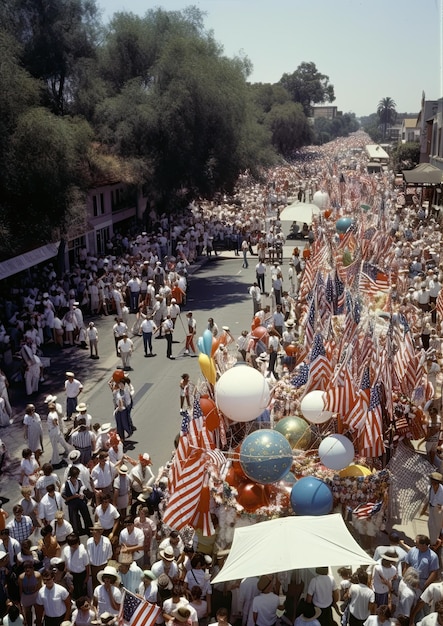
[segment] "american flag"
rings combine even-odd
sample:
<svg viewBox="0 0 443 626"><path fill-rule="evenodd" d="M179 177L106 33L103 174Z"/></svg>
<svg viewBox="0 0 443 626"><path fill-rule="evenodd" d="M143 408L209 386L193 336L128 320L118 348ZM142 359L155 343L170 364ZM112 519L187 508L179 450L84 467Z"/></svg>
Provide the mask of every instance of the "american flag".
<svg viewBox="0 0 443 626"><path fill-rule="evenodd" d="M437 312L439 316L441 321L443 321L443 287L439 292L437 297L436 304Z"/></svg>
<svg viewBox="0 0 443 626"><path fill-rule="evenodd" d="M311 302L305 324L304 334L304 343L305 347L310 346L313 340L315 331L316 308L315 302L314 298Z"/></svg>
<svg viewBox="0 0 443 626"><path fill-rule="evenodd" d="M372 297L378 294L379 292L388 293L390 288L389 283L389 277L382 273L378 274L375 280L371 278L368 274L361 271L359 281L359 289L365 294Z"/></svg>
<svg viewBox="0 0 443 626"><path fill-rule="evenodd" d="M314 338L310 356L310 362L309 377L305 391L305 393L312 389L326 390L332 375L332 367L325 350L321 333L317 333Z"/></svg>
<svg viewBox="0 0 443 626"><path fill-rule="evenodd" d="M367 519L371 517L380 511L384 502L380 501L376 503L372 502L367 503L363 503L357 506L352 512L353 516L357 517L359 519Z"/></svg>
<svg viewBox="0 0 443 626"><path fill-rule="evenodd" d="M371 390L369 407L362 437L362 455L369 457L378 457L382 455L385 449L383 438L383 434L382 411L381 402L380 385L375 385Z"/></svg>
<svg viewBox="0 0 443 626"><path fill-rule="evenodd" d="M119 626L154 626L158 616L161 612L161 608L154 604L152 604L128 591L129 590L124 589L122 601L118 617Z"/></svg>
<svg viewBox="0 0 443 626"><path fill-rule="evenodd" d="M163 521L172 528L179 530L190 523L197 509L206 471L206 464L202 442L207 437L206 428L203 436L202 432L200 398L196 393L193 410L193 419L184 416L182 420L182 428L177 449L175 453L170 473L169 486L170 497L167 504Z"/></svg>
<svg viewBox="0 0 443 626"><path fill-rule="evenodd" d="M298 367L294 377L292 378L291 383L294 387L298 388L306 384L308 380L309 376L309 364L302 362Z"/></svg>
<svg viewBox="0 0 443 626"><path fill-rule="evenodd" d="M367 413L369 404L370 386L369 367L365 366L360 384L360 389L355 395L354 403L350 408L348 413L344 417L344 423L349 426L350 430L360 432L364 429L367 417Z"/></svg>

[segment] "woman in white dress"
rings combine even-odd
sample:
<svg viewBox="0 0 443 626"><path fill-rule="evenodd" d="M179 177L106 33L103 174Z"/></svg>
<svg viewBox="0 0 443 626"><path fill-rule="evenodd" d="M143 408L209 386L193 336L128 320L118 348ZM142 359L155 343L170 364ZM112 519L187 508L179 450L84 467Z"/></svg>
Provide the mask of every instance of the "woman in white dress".
<svg viewBox="0 0 443 626"><path fill-rule="evenodd" d="M35 453L40 453L44 452L42 437L43 439L43 432L41 419L38 413L36 413L34 404L28 404L25 410L25 415L23 420L24 430L24 438L27 439L28 447Z"/></svg>

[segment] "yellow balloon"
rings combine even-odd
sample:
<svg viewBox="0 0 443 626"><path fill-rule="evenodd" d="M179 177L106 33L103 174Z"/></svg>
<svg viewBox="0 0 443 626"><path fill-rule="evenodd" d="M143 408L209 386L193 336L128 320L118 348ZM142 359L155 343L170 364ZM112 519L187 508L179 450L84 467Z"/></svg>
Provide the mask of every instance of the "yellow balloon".
<svg viewBox="0 0 443 626"><path fill-rule="evenodd" d="M351 477L368 476L372 474L371 470L365 466L354 464L356 465L352 464L340 471L339 474L340 478Z"/></svg>
<svg viewBox="0 0 443 626"><path fill-rule="evenodd" d="M216 381L216 372L214 360L204 353L200 353L198 358L200 367L202 373L210 384L214 385Z"/></svg>

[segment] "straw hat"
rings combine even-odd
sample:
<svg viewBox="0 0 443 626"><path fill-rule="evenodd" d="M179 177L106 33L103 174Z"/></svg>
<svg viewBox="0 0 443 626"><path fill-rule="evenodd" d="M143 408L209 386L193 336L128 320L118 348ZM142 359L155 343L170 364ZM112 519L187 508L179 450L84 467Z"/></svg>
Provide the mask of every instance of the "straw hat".
<svg viewBox="0 0 443 626"><path fill-rule="evenodd" d="M118 572L114 567L110 566L107 566L97 574L97 579L101 585L102 583L103 585L103 576L111 576L115 578L115 583L118 587L122 581Z"/></svg>

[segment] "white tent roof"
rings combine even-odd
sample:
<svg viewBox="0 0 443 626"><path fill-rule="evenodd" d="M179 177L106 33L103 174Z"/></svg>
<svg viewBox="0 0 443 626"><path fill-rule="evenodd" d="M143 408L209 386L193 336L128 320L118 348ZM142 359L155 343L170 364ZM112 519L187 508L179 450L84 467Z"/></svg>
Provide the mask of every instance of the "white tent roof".
<svg viewBox="0 0 443 626"><path fill-rule="evenodd" d="M280 214L280 220L284 221L288 221L305 222L309 225L312 221L314 214L320 214L320 209L316 205L308 203L293 202L282 210Z"/></svg>
<svg viewBox="0 0 443 626"><path fill-rule="evenodd" d="M222 569L212 582L215 583L289 570L327 566L368 565L375 562L357 543L349 532L340 514L319 516L293 516L271 520L235 529L232 547Z"/></svg>

